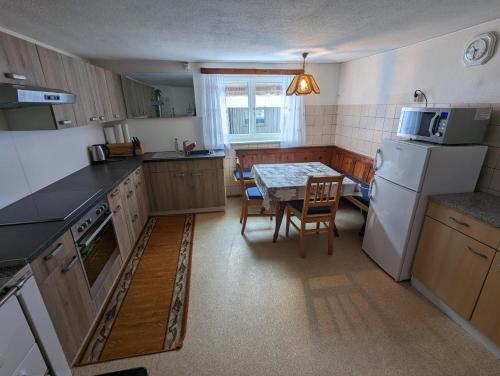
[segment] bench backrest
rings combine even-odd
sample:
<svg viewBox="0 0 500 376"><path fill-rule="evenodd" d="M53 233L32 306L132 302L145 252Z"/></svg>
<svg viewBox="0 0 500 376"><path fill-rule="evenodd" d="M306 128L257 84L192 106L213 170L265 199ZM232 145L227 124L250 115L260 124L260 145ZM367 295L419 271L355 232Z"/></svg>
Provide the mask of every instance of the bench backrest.
<svg viewBox="0 0 500 376"><path fill-rule="evenodd" d="M250 169L254 164L265 163L286 163L309 162L321 162L330 166L339 171L352 176L368 184L373 177L374 173L372 166L374 162L372 158L340 148L336 146L300 146L302 147L280 148L240 149L236 150L236 155L244 169Z"/></svg>

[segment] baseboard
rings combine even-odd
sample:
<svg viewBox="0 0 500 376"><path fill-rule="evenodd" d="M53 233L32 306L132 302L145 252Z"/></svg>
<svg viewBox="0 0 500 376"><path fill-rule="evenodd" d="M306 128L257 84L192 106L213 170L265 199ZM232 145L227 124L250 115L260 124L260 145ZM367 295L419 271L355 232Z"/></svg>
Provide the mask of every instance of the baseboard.
<svg viewBox="0 0 500 376"><path fill-rule="evenodd" d="M225 212L226 208L225 206L219 206L217 207L202 208L190 209L172 210L164 211L151 212L149 216L159 216L168 215L183 214L198 213L219 212Z"/></svg>
<svg viewBox="0 0 500 376"><path fill-rule="evenodd" d="M432 303L444 313L452 320L459 325L477 341L482 345L496 357L496 359L500 359L500 348L487 337L473 326L472 326L470 322L466 320L459 315L451 308L439 298L436 296L419 281L412 276L411 285Z"/></svg>

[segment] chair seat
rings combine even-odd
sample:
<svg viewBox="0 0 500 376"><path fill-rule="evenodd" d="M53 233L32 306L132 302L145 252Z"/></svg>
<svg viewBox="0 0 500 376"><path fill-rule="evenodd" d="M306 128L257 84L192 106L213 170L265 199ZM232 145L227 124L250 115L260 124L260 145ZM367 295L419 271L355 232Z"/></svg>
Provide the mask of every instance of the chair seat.
<svg viewBox="0 0 500 376"><path fill-rule="evenodd" d="M317 214L326 214L330 213L330 207L312 207L308 209L308 214L312 215ZM288 202L289 204L297 210L301 212L302 212L303 208L304 201L302 200L293 200Z"/></svg>
<svg viewBox="0 0 500 376"><path fill-rule="evenodd" d="M243 172L243 180L252 180L252 178L250 176L251 170L249 169L244 169ZM234 170L233 173L233 175L236 180L240 180L240 173L238 170Z"/></svg>
<svg viewBox="0 0 500 376"><path fill-rule="evenodd" d="M247 195L249 199L261 199L262 201L263 197L262 194L258 188L259 187L254 186L253 187L249 187L246 189Z"/></svg>
<svg viewBox="0 0 500 376"><path fill-rule="evenodd" d="M369 200L370 202L369 195L369 184L366 183L352 176L346 175L349 178L359 184L360 190L362 194L362 196L350 196L354 199L361 202L367 206L369 206Z"/></svg>

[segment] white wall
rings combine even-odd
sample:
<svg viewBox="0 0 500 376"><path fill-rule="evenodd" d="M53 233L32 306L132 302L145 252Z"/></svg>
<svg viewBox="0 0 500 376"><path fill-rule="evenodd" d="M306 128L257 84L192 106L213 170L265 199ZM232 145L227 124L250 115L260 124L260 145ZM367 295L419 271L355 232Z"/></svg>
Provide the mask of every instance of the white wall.
<svg viewBox="0 0 500 376"><path fill-rule="evenodd" d="M339 104L357 104L398 103L411 101L414 89L422 89L432 103L476 103L480 102L493 103L500 102L500 56L499 52L485 65L474 67L465 67L461 59L466 45L475 35L493 30L500 34L500 19L403 48L342 64L340 69Z"/></svg>
<svg viewBox="0 0 500 376"><path fill-rule="evenodd" d="M131 136L136 136L142 141L145 152L152 152L174 150L174 139L178 137L180 149L182 146L182 141L187 140L197 142L199 149L203 148L203 140L202 123L200 117L181 117L179 118L143 119L130 119L127 121L130 130Z"/></svg>
<svg viewBox="0 0 500 376"><path fill-rule="evenodd" d="M408 104L413 105L413 93L415 89L421 89L426 93L430 106L440 105L489 106L494 110L488 131L483 143L489 147L477 189L500 195L500 47L496 52L492 59L484 65L473 67L466 67L461 60L467 43L475 36L485 32L494 31L500 36L500 19L483 24L396 50L341 64L335 139L334 144L372 157L382 138L397 138L397 129L401 107Z"/></svg>
<svg viewBox="0 0 500 376"><path fill-rule="evenodd" d="M85 127L72 128L63 130L43 131L9 132L0 132L0 209L86 166L90 163L88 155L87 146L97 143L104 143L104 138L101 125L90 125Z"/></svg>

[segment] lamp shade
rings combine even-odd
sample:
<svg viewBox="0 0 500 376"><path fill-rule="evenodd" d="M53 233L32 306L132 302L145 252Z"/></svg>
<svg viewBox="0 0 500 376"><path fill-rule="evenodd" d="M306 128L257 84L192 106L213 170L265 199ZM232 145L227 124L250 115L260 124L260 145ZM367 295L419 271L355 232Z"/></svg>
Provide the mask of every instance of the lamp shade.
<svg viewBox="0 0 500 376"><path fill-rule="evenodd" d="M318 85L317 85L316 81L312 75L304 73L304 74L297 75L294 77L287 90L286 95L290 96L291 95L306 95L310 94L314 92L316 94L320 94L320 90Z"/></svg>
<svg viewBox="0 0 500 376"><path fill-rule="evenodd" d="M303 73L295 76L289 86L286 92L286 96L297 95L308 95L312 93L320 94L320 90L313 76L305 73L305 60L308 54L306 51L303 55Z"/></svg>

